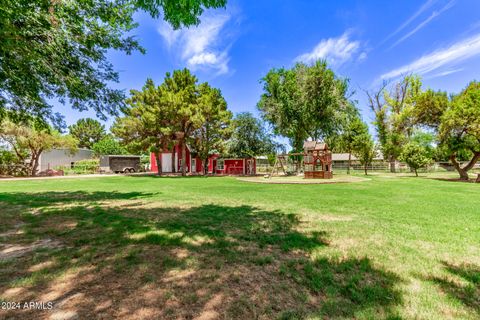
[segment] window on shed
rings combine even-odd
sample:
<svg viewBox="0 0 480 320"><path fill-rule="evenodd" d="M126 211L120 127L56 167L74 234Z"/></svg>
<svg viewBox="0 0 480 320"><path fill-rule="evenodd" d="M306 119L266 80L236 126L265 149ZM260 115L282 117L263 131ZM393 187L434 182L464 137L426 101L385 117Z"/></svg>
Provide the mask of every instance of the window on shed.
<svg viewBox="0 0 480 320"><path fill-rule="evenodd" d="M224 160L217 160L217 170L224 170Z"/></svg>

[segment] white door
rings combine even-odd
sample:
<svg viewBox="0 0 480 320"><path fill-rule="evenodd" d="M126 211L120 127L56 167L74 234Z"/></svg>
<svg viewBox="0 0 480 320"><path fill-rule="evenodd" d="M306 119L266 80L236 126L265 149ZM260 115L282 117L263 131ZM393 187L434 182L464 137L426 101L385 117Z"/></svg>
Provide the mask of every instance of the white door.
<svg viewBox="0 0 480 320"><path fill-rule="evenodd" d="M254 173L254 167L253 160L249 159L248 161L247 159L247 175L253 175Z"/></svg>
<svg viewBox="0 0 480 320"><path fill-rule="evenodd" d="M170 153L162 153L162 172L172 172L172 154Z"/></svg>
<svg viewBox="0 0 480 320"><path fill-rule="evenodd" d="M192 157L191 162L191 172L195 173L196 171L196 159L193 159Z"/></svg>

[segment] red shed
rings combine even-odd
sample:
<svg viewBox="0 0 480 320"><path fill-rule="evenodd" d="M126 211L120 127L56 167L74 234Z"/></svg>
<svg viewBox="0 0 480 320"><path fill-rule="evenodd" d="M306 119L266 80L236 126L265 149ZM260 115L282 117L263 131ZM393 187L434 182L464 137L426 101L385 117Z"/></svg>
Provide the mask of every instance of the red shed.
<svg viewBox="0 0 480 320"><path fill-rule="evenodd" d="M208 174L227 175L256 175L256 158L222 158L217 153L208 157ZM166 150L161 153L162 171L164 173L181 172L181 148L178 144L174 149L174 153L172 150ZM196 174L197 173L203 173L203 161L191 151L191 149L187 144L186 149L186 169L188 173ZM155 154L151 152L150 157L151 171L158 172Z"/></svg>

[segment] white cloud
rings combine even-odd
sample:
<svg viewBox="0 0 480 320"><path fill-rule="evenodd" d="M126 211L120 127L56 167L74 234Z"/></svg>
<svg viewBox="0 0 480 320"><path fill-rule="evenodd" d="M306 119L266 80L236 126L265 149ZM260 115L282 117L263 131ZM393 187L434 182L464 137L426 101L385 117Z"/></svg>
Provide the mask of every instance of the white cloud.
<svg viewBox="0 0 480 320"><path fill-rule="evenodd" d="M200 68L209 68L216 69L218 75L228 73L229 70L228 65L229 60L228 55L226 51L219 54L208 52L203 52L196 54L189 58L187 62L189 66L193 69Z"/></svg>
<svg viewBox="0 0 480 320"><path fill-rule="evenodd" d="M349 33L347 30L342 36L335 38L323 39L315 46L311 52L305 53L295 58L295 61L300 61L308 63L314 62L320 59L326 59L331 64L335 66L339 66L348 61L351 60L361 47L360 41L351 41L349 38ZM367 54L364 51L360 56L360 58L365 59Z"/></svg>
<svg viewBox="0 0 480 320"><path fill-rule="evenodd" d="M218 60L216 55L212 53L201 53L197 55L195 55L188 60L188 63L193 65L202 64L213 64L217 62L217 60Z"/></svg>
<svg viewBox="0 0 480 320"><path fill-rule="evenodd" d="M381 44L385 43L387 41L404 29L425 11L438 1L439 0L428 0L411 16L398 28L380 43Z"/></svg>
<svg viewBox="0 0 480 320"><path fill-rule="evenodd" d="M180 30L173 30L170 25L164 22L157 29L161 36L163 37L166 44L169 48L175 43L178 38L180 34Z"/></svg>
<svg viewBox="0 0 480 320"><path fill-rule="evenodd" d="M229 71L228 63L229 59L228 54L228 46L224 40L225 36L222 32L231 17L229 14L207 14L201 17L201 24L195 27L178 30L174 30L167 24L163 22L158 29L159 34L162 36L168 48L177 49L180 53L180 58L187 63L188 66L193 69L212 69L217 71L217 74L223 74Z"/></svg>
<svg viewBox="0 0 480 320"><path fill-rule="evenodd" d="M432 75L426 78L428 78L429 79L441 77L456 73L460 72L464 70L464 68L460 68L456 69L453 69L440 72Z"/></svg>
<svg viewBox="0 0 480 320"><path fill-rule="evenodd" d="M389 49L391 49L412 36L427 25L433 20L449 9L454 6L456 0L452 0L444 6L441 10L432 12L432 14L426 19L419 24L411 31L405 35L393 44Z"/></svg>
<svg viewBox="0 0 480 320"><path fill-rule="evenodd" d="M368 56L366 52L365 51L361 53L358 58L358 61L362 61L366 60Z"/></svg>
<svg viewBox="0 0 480 320"><path fill-rule="evenodd" d="M467 59L475 56L480 55L480 34L457 42L447 48L440 49L423 56L416 60L406 65L381 75L380 80L396 78L402 75L410 73L423 74L427 74L442 67L447 66L457 65Z"/></svg>

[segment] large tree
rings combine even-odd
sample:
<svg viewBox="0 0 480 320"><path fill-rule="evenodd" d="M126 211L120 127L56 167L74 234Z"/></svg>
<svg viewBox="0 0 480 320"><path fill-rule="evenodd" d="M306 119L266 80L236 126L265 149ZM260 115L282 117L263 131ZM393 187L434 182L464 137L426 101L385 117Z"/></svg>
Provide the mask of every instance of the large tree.
<svg viewBox="0 0 480 320"><path fill-rule="evenodd" d="M228 154L235 157L252 157L262 155L268 155L275 154L279 146L274 141L271 136L264 127L262 121L256 118L250 112L242 112L235 116L232 123L232 135L228 143Z"/></svg>
<svg viewBox="0 0 480 320"><path fill-rule="evenodd" d="M420 91L421 85L421 81L419 77L410 75L403 78L389 87L389 83L385 83L376 91L370 92L366 91L371 110L374 112L375 116L374 124L376 128L378 138L382 152L385 158L389 160L391 172L396 172L395 165L402 151L402 147L408 142L413 132L412 114L415 109L416 99Z"/></svg>
<svg viewBox="0 0 480 320"><path fill-rule="evenodd" d="M356 136L354 144L356 146L353 150L354 155L358 158L359 162L363 165L365 174L366 176L368 173L368 168L372 163L376 155L376 148L373 140L371 136L368 132L363 133L363 134Z"/></svg>
<svg viewBox="0 0 480 320"><path fill-rule="evenodd" d="M311 66L301 63L296 64L291 70L283 68L270 70L262 80L264 93L257 105L264 119L272 125L275 133L287 137L290 141L294 150L299 152L303 147L303 143L308 137L314 140L325 139L339 130L345 113L349 111L351 105L348 99L348 80L337 77L324 61L318 61Z"/></svg>
<svg viewBox="0 0 480 320"><path fill-rule="evenodd" d="M135 152L143 152L150 151L155 152L159 176L162 174L162 160L159 154L171 145L175 127L174 118L174 104L168 102L162 86L156 86L152 79L147 79L146 83L141 91L131 90L131 96L127 101L127 108L123 108L124 116L117 118L111 130L116 136L120 138L130 151Z"/></svg>
<svg viewBox="0 0 480 320"><path fill-rule="evenodd" d="M206 82L199 86L199 96L198 101L203 119L203 124L193 132L193 146L198 155L203 162L204 175L208 173L208 156L214 152L219 153L225 148L225 141L229 138L231 130L230 126L232 114L227 108L227 104L219 89L210 87Z"/></svg>
<svg viewBox="0 0 480 320"><path fill-rule="evenodd" d="M73 125L69 126L69 130L70 134L78 140L78 147L91 149L92 145L104 138L106 135L105 127L98 121L94 119L90 118L83 118L85 119L80 119Z"/></svg>
<svg viewBox="0 0 480 320"><path fill-rule="evenodd" d="M29 121L25 121L21 123L14 123L9 120L3 121L0 127L0 138L4 143L8 144L15 153L16 157L23 162L28 164L28 174L34 177L37 173L40 157L43 152L51 150L55 148L65 148L73 152L77 149L77 141L71 136L62 135L57 131L45 126L42 122L41 125L35 118Z"/></svg>
<svg viewBox="0 0 480 320"><path fill-rule="evenodd" d="M412 114L415 125L426 127L436 133L440 151L447 156L459 174L461 179L465 180L469 179L468 173L480 158L480 83L473 81L458 95L448 95L447 93L440 91L427 90L418 95L416 102L416 106ZM459 161L465 159L468 161L463 166Z"/></svg>
<svg viewBox="0 0 480 320"><path fill-rule="evenodd" d="M450 160L460 175L461 179L465 180L469 180L468 171L472 169L480 158L480 82L473 81L457 96L453 98L452 102L448 108L441 117L439 129L439 137L442 144L449 147L450 152ZM463 150L469 150L472 155L470 160L463 166L457 161L457 154Z"/></svg>
<svg viewBox="0 0 480 320"><path fill-rule="evenodd" d="M127 101L128 107L123 110L125 116L116 119L112 131L116 136L120 137L130 150L146 151L150 150L156 154L158 167L161 175L161 160L160 153L179 144L181 148L182 174L186 175L186 144L190 144L204 162L205 166L210 153L221 148L228 137L230 120L232 116L222 95L220 90L213 88L207 83L198 84L197 78L187 69L173 71L173 74L167 73L163 83L157 87L150 78L141 91L131 90L132 95ZM172 162L176 158L172 155Z"/></svg>
<svg viewBox="0 0 480 320"><path fill-rule="evenodd" d="M199 101L199 94L198 79L186 68L182 70L175 70L173 74L167 73L162 88L163 88L166 101L175 111L173 114L172 119L175 125L174 127L175 137L181 148L181 172L184 177L186 174L186 146L188 141L190 141L194 131L201 127L205 120Z"/></svg>
<svg viewBox="0 0 480 320"><path fill-rule="evenodd" d="M130 31L137 26L132 15L138 10L146 11L155 17L161 17L167 21L175 28L199 24L199 17L205 8L225 7L226 0L190 0L186 1L168 0L134 0L130 1L116 0L79 0L75 1L55 0L3 0L0 5L0 114L12 109L23 115L33 114L56 123L58 119L51 111L51 100L56 99L62 103L69 102L74 109L81 110L92 109L101 117L111 114L116 114L124 99L123 91L111 88L109 83L118 81L118 74L108 60L106 54L111 49L123 51L129 54L135 51L145 52Z"/></svg>
<svg viewBox="0 0 480 320"><path fill-rule="evenodd" d="M344 127L342 132L338 137L338 147L336 148L348 153L348 162L347 173L350 174L351 162L351 154L365 147L358 138L360 136L368 136L368 126L363 122L359 116L357 116L348 120Z"/></svg>

